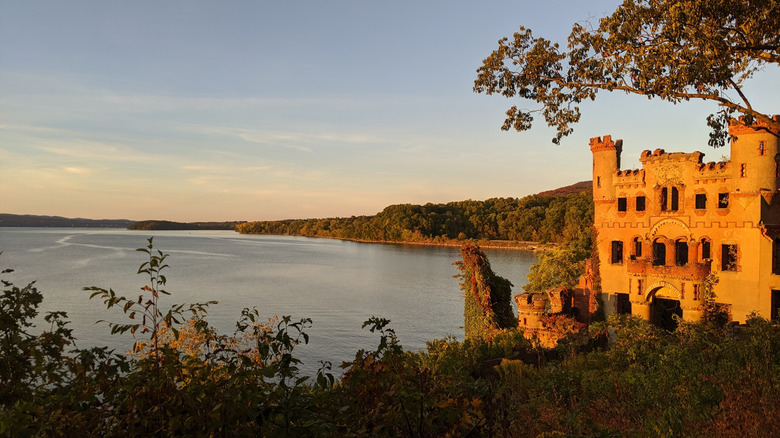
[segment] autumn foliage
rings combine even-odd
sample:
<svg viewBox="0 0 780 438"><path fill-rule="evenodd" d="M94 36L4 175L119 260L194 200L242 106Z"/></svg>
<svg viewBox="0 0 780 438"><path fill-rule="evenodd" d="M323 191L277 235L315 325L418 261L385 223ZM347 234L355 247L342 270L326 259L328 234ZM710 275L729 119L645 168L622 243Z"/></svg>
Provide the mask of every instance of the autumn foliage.
<svg viewBox="0 0 780 438"><path fill-rule="evenodd" d="M309 319L295 320L286 316L268 321L255 309L244 309L233 334L219 334L207 323L207 306L173 306L152 326L129 318L129 327L113 325L116 335L130 335L133 325L139 341L133 354L116 353L104 347L76 349L65 314L56 311L45 316L46 328L38 334L34 324L43 295L31 284L20 288L4 280L0 307L0 436L148 436L379 437L700 436L739 437L780 436L780 424L775 419L780 400L780 325L755 316L742 326L723 325L716 319L707 324L682 322L675 332L664 331L631 316L615 316L580 332L583 341L545 350L534 346L518 330L499 330L489 337L448 338L430 341L424 351L404 351L388 320L374 316L363 325L379 337L376 349L357 351L353 360L341 365L344 374L336 378L326 363L315 376L301 376L295 347L308 342ZM486 258L474 247L464 250L463 266L472 271L466 283L494 287ZM153 268L143 275L162 276L164 255L146 247ZM111 307L128 316L134 307L108 289ZM489 309L483 295L476 294L473 302L483 310ZM196 309L182 321L179 310ZM504 311L491 307L493 322ZM608 342L589 342L606 337Z"/></svg>
<svg viewBox="0 0 780 438"><path fill-rule="evenodd" d="M511 307L511 282L497 275L492 271L488 259L478 246L472 245L466 245L461 248L462 260L454 263L460 271L461 287L464 293L464 328L466 338L489 338L496 335L499 331L516 327L517 323Z"/></svg>

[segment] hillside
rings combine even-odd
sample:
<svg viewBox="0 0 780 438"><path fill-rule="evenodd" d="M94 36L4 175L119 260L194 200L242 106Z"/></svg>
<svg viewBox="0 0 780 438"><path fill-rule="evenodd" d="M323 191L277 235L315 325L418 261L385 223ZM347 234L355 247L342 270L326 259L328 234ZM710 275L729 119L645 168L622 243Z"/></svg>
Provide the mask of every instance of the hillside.
<svg viewBox="0 0 780 438"><path fill-rule="evenodd" d="M563 196L576 193L580 193L592 190L592 181L583 181L567 186L561 187L556 189L545 191L538 193L535 196L543 197L548 196Z"/></svg>
<svg viewBox="0 0 780 438"><path fill-rule="evenodd" d="M246 234L290 235L312 237L326 237L359 241L452 244L466 240L491 241L496 244L505 244L511 242L524 242L559 243L579 240L590 233L593 220L593 203L590 191L582 190L575 185L553 191L564 190L570 194L544 196L532 195L521 198L492 198L482 201L469 200L439 204L430 203L423 205L404 204L390 205L376 215L341 218L302 219L249 222L238 225L236 231Z"/></svg>
<svg viewBox="0 0 780 438"><path fill-rule="evenodd" d="M28 215L4 214L0 214L0 227L58 227L99 228L126 228L134 221L123 219L99 219L101 220L78 218L68 218L56 216Z"/></svg>

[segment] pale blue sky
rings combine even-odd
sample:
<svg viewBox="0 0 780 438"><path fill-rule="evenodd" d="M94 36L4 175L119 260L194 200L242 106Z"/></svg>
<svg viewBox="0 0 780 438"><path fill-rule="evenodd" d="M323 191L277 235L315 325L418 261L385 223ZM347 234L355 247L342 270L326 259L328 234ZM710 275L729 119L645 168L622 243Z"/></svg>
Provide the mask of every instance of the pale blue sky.
<svg viewBox="0 0 780 438"><path fill-rule="evenodd" d="M495 48L497 40L524 25L539 35L564 42L574 21L594 20L613 11L620 1L300 1L0 1L0 212L96 218L199 220L256 220L374 214L389 204L438 202L506 196L518 197L592 178L588 138L608 134L624 139L624 167L636 167L642 149L703 150L712 161L729 151L708 148L705 118L715 107L709 103L667 104L632 96L602 94L596 102L583 105L584 119L560 147L549 142L554 133L541 122L529 133L500 132L504 111L513 103L499 96L476 95L471 91L479 62ZM776 69L759 75L748 90L756 108L780 113L780 88Z"/></svg>

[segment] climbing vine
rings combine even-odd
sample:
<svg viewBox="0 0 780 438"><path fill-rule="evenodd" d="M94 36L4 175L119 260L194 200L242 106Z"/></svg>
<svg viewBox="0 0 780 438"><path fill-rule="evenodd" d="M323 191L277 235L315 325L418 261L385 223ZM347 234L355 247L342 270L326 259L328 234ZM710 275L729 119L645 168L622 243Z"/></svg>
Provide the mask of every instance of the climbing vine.
<svg viewBox="0 0 780 438"><path fill-rule="evenodd" d="M512 283L508 280L494 274L492 270L488 259L478 246L472 245L466 245L461 248L462 260L454 263L462 273L456 276L461 279L460 285L464 293L464 329L466 338L489 338L495 335L499 330L516 327L516 320L511 307L511 291Z"/></svg>

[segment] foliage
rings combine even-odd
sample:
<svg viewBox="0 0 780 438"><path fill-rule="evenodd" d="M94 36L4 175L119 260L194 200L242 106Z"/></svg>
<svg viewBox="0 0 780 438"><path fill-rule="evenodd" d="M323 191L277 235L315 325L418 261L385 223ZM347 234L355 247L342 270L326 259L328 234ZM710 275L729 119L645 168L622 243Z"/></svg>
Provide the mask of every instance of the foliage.
<svg viewBox="0 0 780 438"><path fill-rule="evenodd" d="M299 374L295 346L308 342L305 332L311 321L282 317L261 323L258 309L244 309L232 335L219 334L207 324L205 308L180 324L174 318L157 320L157 326L140 324L134 334L145 337L130 357L101 348L65 350L74 344L63 313L53 312L46 322L52 326L38 335L31 333L42 296L32 284L20 289L5 281L0 304L0 436L199 436L330 437L397 436L401 437L676 436L780 436L776 414L780 401L780 325L754 316L735 330L721 330L709 324L682 322L674 333L662 330L630 315L611 315L609 320L591 325L590 342L607 335L610 343L587 342L566 351L537 349L517 330L505 330L488 339L478 338L433 340L420 352L404 351L387 319L373 317L363 325L380 337L376 350L358 351L353 361L343 364L344 374L337 382L324 368L312 379ZM159 271L146 262L141 273L159 279ZM150 257L165 261L165 255L148 248ZM549 321L567 328L568 321Z"/></svg>
<svg viewBox="0 0 780 438"><path fill-rule="evenodd" d="M595 29L588 23L574 25L568 39L568 51L544 38L534 37L530 29L521 27L512 39L500 39L498 48L484 60L474 84L475 92L513 97L534 101L541 105L539 109L525 110L514 106L509 109L502 129L523 131L531 128L534 113L541 113L549 126L557 127L554 144L573 131L571 125L580 120L580 102L594 99L599 91L621 91L677 103L694 99L716 102L720 109L706 120L712 129L710 146L722 146L727 138L728 121L737 113L745 115L749 124L756 120L778 132L780 122L754 108L743 91L744 84L756 72L780 62L780 2L773 0L625 0L612 14L601 19Z"/></svg>
<svg viewBox="0 0 780 438"><path fill-rule="evenodd" d="M554 248L540 253L537 262L533 264L527 276L529 282L524 287L524 291L532 293L545 292L551 288L561 286L572 288L577 284L580 276L584 273L586 261L593 254L593 247L591 234L582 233L574 240L563 246Z"/></svg>
<svg viewBox="0 0 780 438"><path fill-rule="evenodd" d="M461 280L460 285L464 293L464 331L467 339L472 337L489 338L495 335L497 331L516 327L517 323L511 305L511 282L493 273L488 260L484 253L476 245L466 245L461 248L462 260L454 263L461 272L458 276Z"/></svg>
<svg viewBox="0 0 780 438"><path fill-rule="evenodd" d="M35 430L30 423L33 418L46 415L46 402L57 398L62 383L68 374L66 349L74 340L64 312L49 312L43 320L51 327L37 336L28 332L38 314L37 308L42 301L43 296L32 283L20 288L3 279L2 281L4 289L0 298L0 377L0 436L16 435L27 436L34 434ZM4 269L2 275L13 273L12 269Z"/></svg>
<svg viewBox="0 0 780 438"><path fill-rule="evenodd" d="M483 201L472 200L439 204L412 205L408 204L390 205L377 215L342 218L250 222L236 226L236 230L241 233L258 234L296 235L312 237L325 237L369 241L406 242L427 242L438 243L463 240L494 240L527 241L562 243L591 232L593 208L592 194L588 191L560 196L528 196L521 199L511 198L493 198Z"/></svg>
<svg viewBox="0 0 780 438"><path fill-rule="evenodd" d="M149 284L142 288L137 300L119 296L111 289L95 287L86 287L85 291L91 291L90 299L96 297L100 297L108 309L118 305L130 320L141 321L127 324L109 323L112 334L129 332L134 336L139 329L141 334L149 333L155 355L159 352L160 346L158 339L159 330L163 323L173 331L174 335L178 338L178 332L175 325L181 324L185 312L184 305L172 306L165 314L160 310L159 301L161 295L171 295L163 289L167 281L163 271L169 267L165 262L168 255L163 253L159 250L155 252L153 246L153 237L149 237L147 247L136 250L147 254L149 260L142 263L138 270L138 274L146 274L149 278ZM211 302L191 304L186 310L194 317L198 318L207 313L208 305L217 304L216 300ZM134 346L136 352L139 348L137 340ZM144 293L148 294L145 298Z"/></svg>

